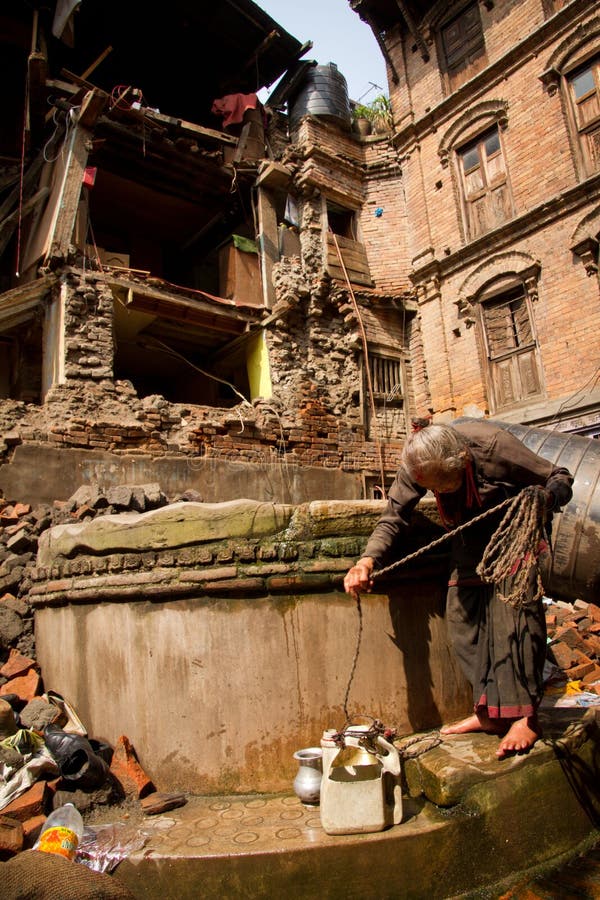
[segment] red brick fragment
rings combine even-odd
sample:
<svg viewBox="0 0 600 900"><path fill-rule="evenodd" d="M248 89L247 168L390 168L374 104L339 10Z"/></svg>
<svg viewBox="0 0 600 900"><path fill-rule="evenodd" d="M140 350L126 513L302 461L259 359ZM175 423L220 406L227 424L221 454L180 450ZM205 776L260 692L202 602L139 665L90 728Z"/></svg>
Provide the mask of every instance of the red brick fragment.
<svg viewBox="0 0 600 900"><path fill-rule="evenodd" d="M588 603L587 615L596 623L600 623L600 606L593 603Z"/></svg>
<svg viewBox="0 0 600 900"><path fill-rule="evenodd" d="M32 508L30 504L20 502L14 503L14 511L16 515L20 517L29 513L30 513Z"/></svg>
<svg viewBox="0 0 600 900"><path fill-rule="evenodd" d="M0 526L4 527L8 525L16 524L18 522L18 518L12 505L8 505L0 511Z"/></svg>
<svg viewBox="0 0 600 900"><path fill-rule="evenodd" d="M40 814L27 819L22 823L23 831L24 847L30 849L38 838L43 826L46 822L47 816L43 814Z"/></svg>
<svg viewBox="0 0 600 900"><path fill-rule="evenodd" d="M8 679L24 673L30 668L36 665L36 661L23 655L17 650L13 648L10 651L8 659L0 669L0 674Z"/></svg>
<svg viewBox="0 0 600 900"><path fill-rule="evenodd" d="M570 667L568 671L568 676L570 680L580 680L594 670L594 664L590 661Z"/></svg>
<svg viewBox="0 0 600 900"><path fill-rule="evenodd" d="M154 791L155 787L149 777L144 771L139 763L133 747L126 736L121 735L115 745L110 768L111 772L121 785L126 795L141 798Z"/></svg>
<svg viewBox="0 0 600 900"><path fill-rule="evenodd" d="M37 781L27 790L16 798L2 810L2 814L13 818L23 822L32 817L43 814L46 789L46 783L43 781Z"/></svg>
<svg viewBox="0 0 600 900"><path fill-rule="evenodd" d="M28 702L38 695L41 683L40 675L32 668L24 674L12 678L0 687L0 696L11 693L15 694L22 700Z"/></svg>
<svg viewBox="0 0 600 900"><path fill-rule="evenodd" d="M567 670L576 663L577 659L575 652L566 644L556 640L551 646L551 651L555 660L557 665L562 669Z"/></svg>
<svg viewBox="0 0 600 900"><path fill-rule="evenodd" d="M24 841L23 827L21 822L14 818L8 816L3 813L0 816L0 858L5 858L16 855L23 849Z"/></svg>

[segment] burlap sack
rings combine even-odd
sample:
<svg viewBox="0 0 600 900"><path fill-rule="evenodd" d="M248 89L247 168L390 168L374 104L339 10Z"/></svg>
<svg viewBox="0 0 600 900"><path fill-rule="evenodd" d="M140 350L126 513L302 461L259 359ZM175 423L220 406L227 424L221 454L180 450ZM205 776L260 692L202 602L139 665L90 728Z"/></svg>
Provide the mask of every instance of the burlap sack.
<svg viewBox="0 0 600 900"><path fill-rule="evenodd" d="M0 895L3 900L134 900L134 895L113 876L91 870L81 863L73 862L57 855L32 850L21 853L6 862L0 863Z"/></svg>

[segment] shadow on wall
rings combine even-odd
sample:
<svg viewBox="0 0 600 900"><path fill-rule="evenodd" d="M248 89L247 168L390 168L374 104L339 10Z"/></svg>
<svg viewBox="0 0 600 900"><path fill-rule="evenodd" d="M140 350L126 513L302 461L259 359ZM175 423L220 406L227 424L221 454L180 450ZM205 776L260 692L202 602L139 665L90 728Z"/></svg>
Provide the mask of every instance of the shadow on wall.
<svg viewBox="0 0 600 900"><path fill-rule="evenodd" d="M443 559L437 558L420 571L411 568L410 579L402 579L401 584L388 583L389 611L393 633L387 635L401 652L406 681L406 714L412 730L416 732L433 728L469 712L472 704L472 692L459 667L446 632L445 609L447 582L447 571ZM431 591L425 598L421 589L414 591L419 600L417 604L409 599L411 581L422 586L424 581L431 586ZM433 673L439 673L435 680Z"/></svg>

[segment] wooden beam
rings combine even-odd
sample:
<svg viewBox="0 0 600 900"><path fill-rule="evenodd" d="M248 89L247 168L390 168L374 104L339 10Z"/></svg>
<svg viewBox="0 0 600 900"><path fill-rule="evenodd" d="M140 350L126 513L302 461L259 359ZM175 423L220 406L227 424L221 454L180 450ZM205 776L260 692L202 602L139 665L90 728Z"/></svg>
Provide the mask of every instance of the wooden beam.
<svg viewBox="0 0 600 900"><path fill-rule="evenodd" d="M140 111L143 113L144 117L157 122L179 127L186 131L205 137L222 142L237 145L238 139L231 135L215 130L203 127L187 121L159 113L143 106Z"/></svg>
<svg viewBox="0 0 600 900"><path fill-rule="evenodd" d="M52 211L44 246L46 261L53 256L67 257L73 234L83 182L83 176L87 164L91 142L91 131L78 123L72 131L71 138L62 166L62 177L53 192L51 197Z"/></svg>
<svg viewBox="0 0 600 900"><path fill-rule="evenodd" d="M81 79L87 79L90 74L95 70L112 51L113 47L109 45L96 59L82 74Z"/></svg>
<svg viewBox="0 0 600 900"><path fill-rule="evenodd" d="M97 120L107 106L109 99L109 95L105 92L99 89L95 89L86 93L81 103L78 120L79 124L87 128L93 128Z"/></svg>

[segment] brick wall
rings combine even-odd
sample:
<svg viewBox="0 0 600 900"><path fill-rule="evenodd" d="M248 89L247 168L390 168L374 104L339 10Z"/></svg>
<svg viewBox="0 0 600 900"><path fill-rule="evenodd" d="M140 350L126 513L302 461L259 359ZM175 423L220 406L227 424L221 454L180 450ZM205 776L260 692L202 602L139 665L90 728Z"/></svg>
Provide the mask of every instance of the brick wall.
<svg viewBox="0 0 600 900"><path fill-rule="evenodd" d="M412 35L401 36L398 25L386 32L386 44L401 80L391 91L396 127L394 142L403 169L401 182L406 198L406 270L417 292L423 356L411 358L417 406L426 401L429 389L434 415L508 413L532 424L556 418L567 420L567 409L595 409L595 420L600 423L600 394L593 391L600 364L600 343L593 338L600 326L598 275L572 252L578 238L597 235L596 210L600 201L600 176L582 173L569 123L566 94L544 74L574 52L600 52L596 6L579 2L567 3L552 19L541 0L524 0L520 3L479 5L486 44L486 65L466 83L449 93L436 53L441 9L436 3L421 20L431 58L426 62ZM486 352L479 323L479 293L502 277L529 278L528 267L535 270L534 283L527 286L541 367L542 389L540 395L509 408L493 408L487 382ZM455 148L491 127L498 127L514 209L505 221L479 237L469 235L463 215L462 188Z"/></svg>

